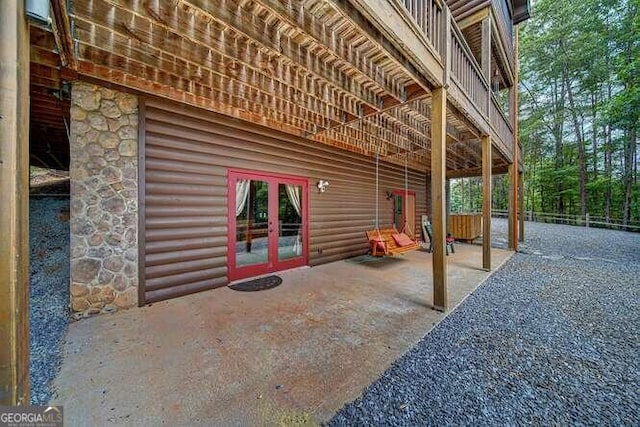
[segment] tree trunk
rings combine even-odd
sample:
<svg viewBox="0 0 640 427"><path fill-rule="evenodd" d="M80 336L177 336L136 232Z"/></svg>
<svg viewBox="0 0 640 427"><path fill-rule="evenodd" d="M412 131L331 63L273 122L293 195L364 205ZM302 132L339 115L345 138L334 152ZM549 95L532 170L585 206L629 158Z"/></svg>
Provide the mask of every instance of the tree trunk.
<svg viewBox="0 0 640 427"><path fill-rule="evenodd" d="M565 85L563 80L561 83L560 94L558 94L558 81L554 80L554 92L555 120L553 130L555 141L555 164L556 170L561 170L564 166L563 140L564 120L564 111ZM565 213L565 208L563 190L563 183L561 179L556 179L556 196L557 198L556 213L561 215Z"/></svg>
<svg viewBox="0 0 640 427"><path fill-rule="evenodd" d="M607 181L605 195L605 214L606 222L611 222L612 194L612 162L613 152L612 133L611 124L607 124L605 127L606 139L604 161L605 159L605 174ZM611 99L612 93L611 83L608 83L607 88L607 99Z"/></svg>
<svg viewBox="0 0 640 427"><path fill-rule="evenodd" d="M563 70L563 77L566 88L569 105L569 109L571 113L578 151L579 181L580 203L580 215L584 218L586 214L586 163L586 154L585 145L579 119L577 108L574 101L572 83L569 78L567 67L565 63Z"/></svg>
<svg viewBox="0 0 640 427"><path fill-rule="evenodd" d="M592 116L591 120L592 126L592 157L593 179L594 183L597 179L598 175L598 129L596 125L597 121L597 107L598 105L597 92L594 91L592 95L591 102L591 108Z"/></svg>
<svg viewBox="0 0 640 427"><path fill-rule="evenodd" d="M633 176L635 156L635 149L636 129L633 125L628 131L626 137L624 147L624 199L622 220L622 224L624 228L629 224L631 213L631 201L633 182Z"/></svg>
<svg viewBox="0 0 640 427"><path fill-rule="evenodd" d="M592 182L597 183L599 174L598 167L599 156L598 153L598 140L597 111L599 90L594 89L591 95L591 146L592 154L591 152L592 173L591 178ZM595 189L591 191L590 206L590 212L598 212L598 216L602 210L602 198L600 186L598 185Z"/></svg>
<svg viewBox="0 0 640 427"><path fill-rule="evenodd" d="M633 197L633 206L637 207L634 211L630 212L630 221L632 222L638 220L638 191L633 191L637 184L638 159L637 152L637 127L633 127L631 133L632 153L632 157L634 165L633 170L632 189L631 189Z"/></svg>

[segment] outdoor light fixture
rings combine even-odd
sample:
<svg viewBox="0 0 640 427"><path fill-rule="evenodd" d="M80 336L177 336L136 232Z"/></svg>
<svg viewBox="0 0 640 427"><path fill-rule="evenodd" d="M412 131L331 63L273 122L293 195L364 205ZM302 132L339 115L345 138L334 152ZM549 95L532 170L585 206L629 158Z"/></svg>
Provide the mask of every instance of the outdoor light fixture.
<svg viewBox="0 0 640 427"><path fill-rule="evenodd" d="M319 180L317 185L319 192L323 193L326 192L328 185L329 187L329 182L324 180Z"/></svg>

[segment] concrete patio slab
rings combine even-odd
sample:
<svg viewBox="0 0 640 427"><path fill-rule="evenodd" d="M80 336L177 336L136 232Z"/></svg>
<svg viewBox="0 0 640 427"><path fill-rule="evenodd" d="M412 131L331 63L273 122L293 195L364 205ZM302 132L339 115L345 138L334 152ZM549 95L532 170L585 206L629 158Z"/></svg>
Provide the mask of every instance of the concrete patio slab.
<svg viewBox="0 0 640 427"><path fill-rule="evenodd" d="M316 267L282 272L283 284L276 288L259 292L238 292L226 288L213 290L118 313L83 320L69 326L62 369L55 382L57 396L52 404L64 405L65 421L70 425L271 425L316 424L328 419L347 402L353 400L395 360L409 349L445 316L432 309L431 253L416 251L397 258L360 257ZM481 269L481 246L458 244L454 255L449 257L449 305L454 308L490 274ZM493 263L496 267L509 258L513 252L493 249Z"/></svg>

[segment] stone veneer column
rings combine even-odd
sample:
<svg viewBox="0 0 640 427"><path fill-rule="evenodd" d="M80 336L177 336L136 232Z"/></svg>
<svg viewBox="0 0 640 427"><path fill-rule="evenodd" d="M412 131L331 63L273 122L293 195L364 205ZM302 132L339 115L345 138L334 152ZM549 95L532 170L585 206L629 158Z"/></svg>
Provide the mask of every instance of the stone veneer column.
<svg viewBox="0 0 640 427"><path fill-rule="evenodd" d="M137 305L138 275L138 101L136 96L77 81L72 87L70 135L71 221L71 307L74 312L87 316Z"/></svg>

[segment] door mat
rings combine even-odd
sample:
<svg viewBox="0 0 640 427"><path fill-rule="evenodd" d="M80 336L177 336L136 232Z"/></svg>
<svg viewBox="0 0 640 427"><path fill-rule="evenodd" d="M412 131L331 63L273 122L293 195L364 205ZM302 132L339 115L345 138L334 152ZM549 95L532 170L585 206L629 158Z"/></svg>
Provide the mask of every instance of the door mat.
<svg viewBox="0 0 640 427"><path fill-rule="evenodd" d="M271 275L243 282L238 283L228 286L232 290L248 292L253 291L258 291L270 289L279 286L282 282L282 278L275 275Z"/></svg>

